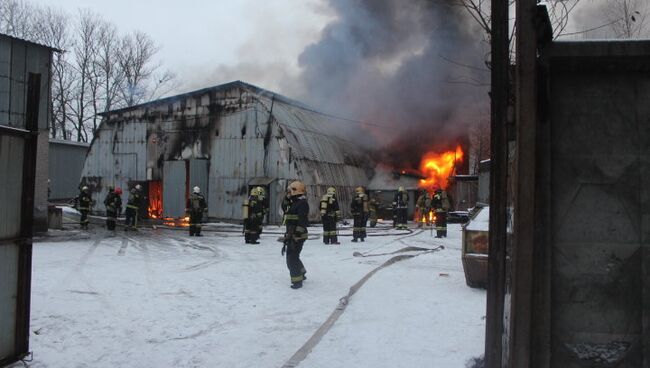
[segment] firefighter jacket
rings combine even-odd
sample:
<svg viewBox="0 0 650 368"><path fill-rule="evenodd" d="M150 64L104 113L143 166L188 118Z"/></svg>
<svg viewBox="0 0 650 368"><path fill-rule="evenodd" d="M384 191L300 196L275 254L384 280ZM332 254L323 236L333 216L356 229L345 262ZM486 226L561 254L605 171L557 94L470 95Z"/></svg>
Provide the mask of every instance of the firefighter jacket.
<svg viewBox="0 0 650 368"><path fill-rule="evenodd" d="M207 204L204 196L200 193L192 193L188 199L186 203L186 210L188 213L201 214L207 210Z"/></svg>
<svg viewBox="0 0 650 368"><path fill-rule="evenodd" d="M79 195L77 199L77 210L82 211L82 210L89 211L91 207L93 202L91 197L89 193L85 191L82 191Z"/></svg>
<svg viewBox="0 0 650 368"><path fill-rule="evenodd" d="M254 195L250 195L244 205L245 209L244 218L247 219L258 219L261 221L264 215L264 204L262 200L258 196Z"/></svg>
<svg viewBox="0 0 650 368"><path fill-rule="evenodd" d="M433 208L435 208L437 212L442 211L448 211L451 207L449 199L446 192L445 191L441 191L436 193L433 198L432 203Z"/></svg>
<svg viewBox="0 0 650 368"><path fill-rule="evenodd" d="M320 202L320 210L321 216L328 216L333 217L340 220L341 216L339 205L335 195L326 194L322 198Z"/></svg>
<svg viewBox="0 0 650 368"><path fill-rule="evenodd" d="M143 197L140 191L136 190L132 190L128 199L126 207L138 211L141 209L143 202Z"/></svg>
<svg viewBox="0 0 650 368"><path fill-rule="evenodd" d="M407 192L397 192L395 195L393 203L393 208L408 208L408 206L409 196Z"/></svg>
<svg viewBox="0 0 650 368"><path fill-rule="evenodd" d="M285 196L281 204L282 213L285 214L287 213L291 205L291 199L289 195Z"/></svg>
<svg viewBox="0 0 650 368"><path fill-rule="evenodd" d="M372 197L368 202L369 210L371 213L376 212L380 209L381 205L381 201L377 198L376 197Z"/></svg>
<svg viewBox="0 0 650 368"><path fill-rule="evenodd" d="M432 204L432 200L428 193L425 192L425 193L421 195L418 199L416 203L416 207L421 211L423 212L427 212L431 210Z"/></svg>
<svg viewBox="0 0 650 368"><path fill-rule="evenodd" d="M351 203L351 211L353 216L358 216L360 215L367 216L369 211L368 208L368 197L364 194L359 194L354 197Z"/></svg>
<svg viewBox="0 0 650 368"><path fill-rule="evenodd" d="M305 195L301 194L296 196L293 196L291 205L285 217L286 219L286 226L285 241L303 241L307 239L308 235L307 227L308 227L309 204Z"/></svg>
<svg viewBox="0 0 650 368"><path fill-rule="evenodd" d="M107 196L104 201L105 206L107 212L115 213L119 215L121 213L122 209L122 201L121 196L116 193L111 191Z"/></svg>

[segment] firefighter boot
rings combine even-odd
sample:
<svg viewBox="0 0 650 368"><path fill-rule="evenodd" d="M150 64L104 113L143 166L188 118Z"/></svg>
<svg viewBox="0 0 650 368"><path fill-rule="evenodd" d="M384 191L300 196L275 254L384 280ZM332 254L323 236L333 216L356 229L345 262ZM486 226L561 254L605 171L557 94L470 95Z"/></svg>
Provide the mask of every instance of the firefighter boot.
<svg viewBox="0 0 650 368"><path fill-rule="evenodd" d="M293 289L298 289L302 287L302 281L300 281L292 283L290 287Z"/></svg>

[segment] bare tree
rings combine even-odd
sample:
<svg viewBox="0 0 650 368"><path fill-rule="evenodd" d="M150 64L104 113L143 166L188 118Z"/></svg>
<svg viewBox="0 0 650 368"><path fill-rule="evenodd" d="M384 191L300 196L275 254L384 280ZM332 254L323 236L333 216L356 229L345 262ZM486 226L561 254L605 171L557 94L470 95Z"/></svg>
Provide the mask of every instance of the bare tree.
<svg viewBox="0 0 650 368"><path fill-rule="evenodd" d="M470 169L470 172L477 173L479 168L480 161L490 158L490 121L486 119L484 120L480 120L476 122L470 127L468 136L470 148L469 156L474 158L473 165Z"/></svg>
<svg viewBox="0 0 650 368"><path fill-rule="evenodd" d="M91 82L94 76L93 73L96 52L98 48L98 26L99 18L94 14L86 10L80 10L76 30L77 39L73 48L74 52L74 60L72 64L76 75L74 87L74 102L70 107L78 141L88 142L88 133L86 125L93 117L93 114L89 111L93 104L93 83Z"/></svg>
<svg viewBox="0 0 650 368"><path fill-rule="evenodd" d="M99 46L97 56L95 62L95 66L101 87L101 96L103 99L103 111L108 111L112 109L114 105L119 104L118 96L124 81L124 74L118 62L118 49L120 45L120 40L115 25L108 22L102 22L99 31Z"/></svg>
<svg viewBox="0 0 650 368"><path fill-rule="evenodd" d="M52 92L50 133L52 137L88 141L99 126L98 113L125 106L132 106L145 100L158 98L177 87L175 76L171 71L159 71L161 65L153 61L159 48L146 33L136 31L121 38L116 27L90 11L81 10L74 19L62 11L49 7L35 6L24 0L0 0L0 32L53 47L64 51L54 53L51 78Z"/></svg>
<svg viewBox="0 0 650 368"><path fill-rule="evenodd" d="M649 7L647 0L609 0L603 14L610 22L610 27L617 38L639 38L647 35L648 28L646 23Z"/></svg>
<svg viewBox="0 0 650 368"><path fill-rule="evenodd" d="M52 98L50 103L52 114L52 120L50 126L50 133L53 138L58 138L69 139L68 129L67 125L70 119L68 106L72 103L72 83L74 78L72 68L66 59L67 54L64 51L53 53L53 61L51 78L52 90ZM34 23L34 39L38 42L62 50L66 50L72 43L69 27L70 21L70 17L64 12L47 7L34 9L33 17Z"/></svg>
<svg viewBox="0 0 650 368"><path fill-rule="evenodd" d="M445 3L464 8L476 22L479 27L483 30L483 37L486 42L491 42L491 0L450 0L449 2L445 1ZM549 16L553 30L553 38L559 37L566 29L569 22L569 15L581 0L550 0L544 1L538 0L539 3L544 3L547 7ZM517 24L513 22L510 34L510 52L514 60L514 48L515 44L514 39ZM517 0L508 0L509 7L513 8ZM490 67L489 54L488 60L484 60L489 69ZM438 2L441 0L430 0Z"/></svg>
<svg viewBox="0 0 650 368"><path fill-rule="evenodd" d="M157 67L152 65L154 55L158 50L153 41L146 33L136 31L122 38L120 48L118 55L119 64L124 74L124 82L122 86L121 93L126 106L132 106L138 104L146 98L147 94L147 84L154 71Z"/></svg>
<svg viewBox="0 0 650 368"><path fill-rule="evenodd" d="M31 4L18 0L0 0L0 32L23 39L34 40L34 33L33 28L34 22L33 20L34 8Z"/></svg>

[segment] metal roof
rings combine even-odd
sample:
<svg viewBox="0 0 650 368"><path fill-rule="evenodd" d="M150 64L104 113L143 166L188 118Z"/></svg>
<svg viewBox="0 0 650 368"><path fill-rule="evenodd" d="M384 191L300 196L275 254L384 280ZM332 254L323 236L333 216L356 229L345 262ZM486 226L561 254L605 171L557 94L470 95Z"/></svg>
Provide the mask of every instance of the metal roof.
<svg viewBox="0 0 650 368"><path fill-rule="evenodd" d="M0 33L0 37L7 38L13 41L17 41L49 49L49 50L61 53L65 51L50 46L31 41L24 39L23 39L6 34L2 33Z"/></svg>

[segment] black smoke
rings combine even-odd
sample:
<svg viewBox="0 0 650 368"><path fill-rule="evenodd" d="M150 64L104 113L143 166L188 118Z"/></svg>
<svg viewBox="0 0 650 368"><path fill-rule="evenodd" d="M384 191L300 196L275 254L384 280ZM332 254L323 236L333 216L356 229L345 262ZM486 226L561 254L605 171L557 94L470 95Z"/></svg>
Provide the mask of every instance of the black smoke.
<svg viewBox="0 0 650 368"><path fill-rule="evenodd" d="M384 162L402 168L405 163L416 168L423 153L429 150L455 148L456 144L466 142L467 126L489 113L488 86L489 72L484 63L488 46L483 33L463 8L451 6L451 0L328 0L329 5L336 14L336 19L323 30L320 40L306 48L300 56L302 100L333 115L347 117L368 123L364 126L351 122L340 122L347 128L346 134L377 149L377 158Z"/></svg>

